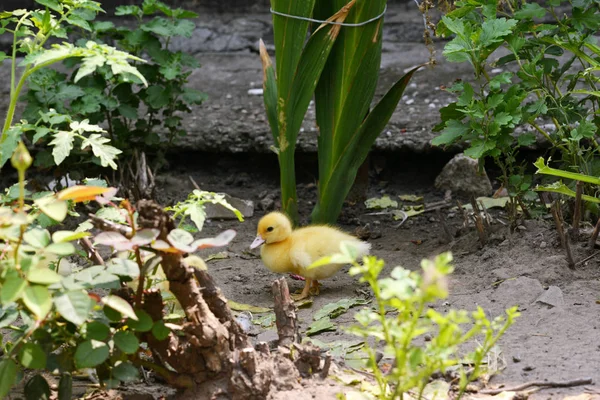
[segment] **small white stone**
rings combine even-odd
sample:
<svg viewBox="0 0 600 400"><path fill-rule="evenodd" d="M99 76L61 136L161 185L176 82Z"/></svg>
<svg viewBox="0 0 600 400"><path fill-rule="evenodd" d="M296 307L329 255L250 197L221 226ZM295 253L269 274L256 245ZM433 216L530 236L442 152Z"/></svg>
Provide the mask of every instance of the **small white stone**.
<svg viewBox="0 0 600 400"><path fill-rule="evenodd" d="M252 95L259 96L263 95L263 89L261 88L253 88L248 90L248 95Z"/></svg>
<svg viewBox="0 0 600 400"><path fill-rule="evenodd" d="M410 105L414 103L416 101L413 99L409 99L404 102L408 105Z"/></svg>

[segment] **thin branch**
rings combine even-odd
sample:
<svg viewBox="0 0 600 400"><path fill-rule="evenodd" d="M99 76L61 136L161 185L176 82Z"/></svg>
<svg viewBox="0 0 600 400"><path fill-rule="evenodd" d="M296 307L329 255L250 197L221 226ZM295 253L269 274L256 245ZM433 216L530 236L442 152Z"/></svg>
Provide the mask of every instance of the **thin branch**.
<svg viewBox="0 0 600 400"><path fill-rule="evenodd" d="M490 389L482 390L478 393L494 395L499 394L503 392L515 392L522 391L528 388L533 386L551 388L560 388L578 386L589 384L593 382L591 378L585 378L581 379L575 379L575 380L559 382L555 381L533 381L529 382L513 387L498 389Z"/></svg>

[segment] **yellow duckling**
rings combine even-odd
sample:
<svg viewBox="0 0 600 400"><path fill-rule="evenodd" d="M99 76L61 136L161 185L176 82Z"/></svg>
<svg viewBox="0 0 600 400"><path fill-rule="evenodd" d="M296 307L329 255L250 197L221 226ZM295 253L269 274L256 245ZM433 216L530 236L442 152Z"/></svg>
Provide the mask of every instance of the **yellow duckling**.
<svg viewBox="0 0 600 400"><path fill-rule="evenodd" d="M307 267L316 261L326 256L335 254L340 252L340 243L345 242L351 242L358 248L358 258L369 253L371 245L332 227L322 225L310 226L294 230L287 216L279 212L273 212L266 215L259 221L256 238L251 245L252 249L265 244L261 249L261 258L266 267L274 273L292 273L305 277L305 287L300 295L293 297L297 300L308 297L311 285L317 295L319 291L318 280L329 278L341 269L344 264L329 264L308 270Z"/></svg>

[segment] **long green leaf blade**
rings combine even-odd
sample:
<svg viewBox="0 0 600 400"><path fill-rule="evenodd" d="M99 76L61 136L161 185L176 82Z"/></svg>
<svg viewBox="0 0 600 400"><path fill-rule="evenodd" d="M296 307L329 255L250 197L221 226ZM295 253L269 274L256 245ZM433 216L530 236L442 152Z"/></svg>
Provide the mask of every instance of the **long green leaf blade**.
<svg viewBox="0 0 600 400"><path fill-rule="evenodd" d="M277 116L277 85L274 68L263 41L261 38L259 46L260 48L260 53L263 69L263 97L268 120L276 146L278 146L278 140L279 132Z"/></svg>

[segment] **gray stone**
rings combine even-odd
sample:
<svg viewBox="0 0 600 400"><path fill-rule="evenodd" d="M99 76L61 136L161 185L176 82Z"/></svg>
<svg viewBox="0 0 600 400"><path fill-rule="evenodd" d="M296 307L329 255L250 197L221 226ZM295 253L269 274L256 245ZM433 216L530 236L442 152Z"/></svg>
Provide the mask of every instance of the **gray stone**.
<svg viewBox="0 0 600 400"><path fill-rule="evenodd" d="M482 196L489 196L492 191L492 185L485 171L479 173L479 166L478 161L461 153L456 155L453 159L449 161L435 180L435 187L441 190L450 190L453 192L477 197Z"/></svg>
<svg viewBox="0 0 600 400"><path fill-rule="evenodd" d="M219 204L206 203L205 205L206 219L237 219L234 213L226 208ZM233 197L225 193L225 200L232 206L241 212L244 218L248 218L254 216L254 203L250 200L246 200Z"/></svg>
<svg viewBox="0 0 600 400"><path fill-rule="evenodd" d="M277 332L274 330L268 330L263 332L262 332L256 337L257 342L264 342L269 343L273 341L278 341L279 339Z"/></svg>
<svg viewBox="0 0 600 400"><path fill-rule="evenodd" d="M267 196L261 199L259 203L259 208L263 211L270 211L275 209L275 201L274 196L268 195Z"/></svg>
<svg viewBox="0 0 600 400"><path fill-rule="evenodd" d="M564 306L564 301L563 294L560 288L556 286L551 286L545 291L537 298L536 303L540 303L554 307L560 307Z"/></svg>
<svg viewBox="0 0 600 400"><path fill-rule="evenodd" d="M510 307L515 305L524 306L528 306L536 300L544 290L542 285L538 280L526 277L519 277L515 279L508 279L501 283L492 296L493 299L504 307Z"/></svg>

